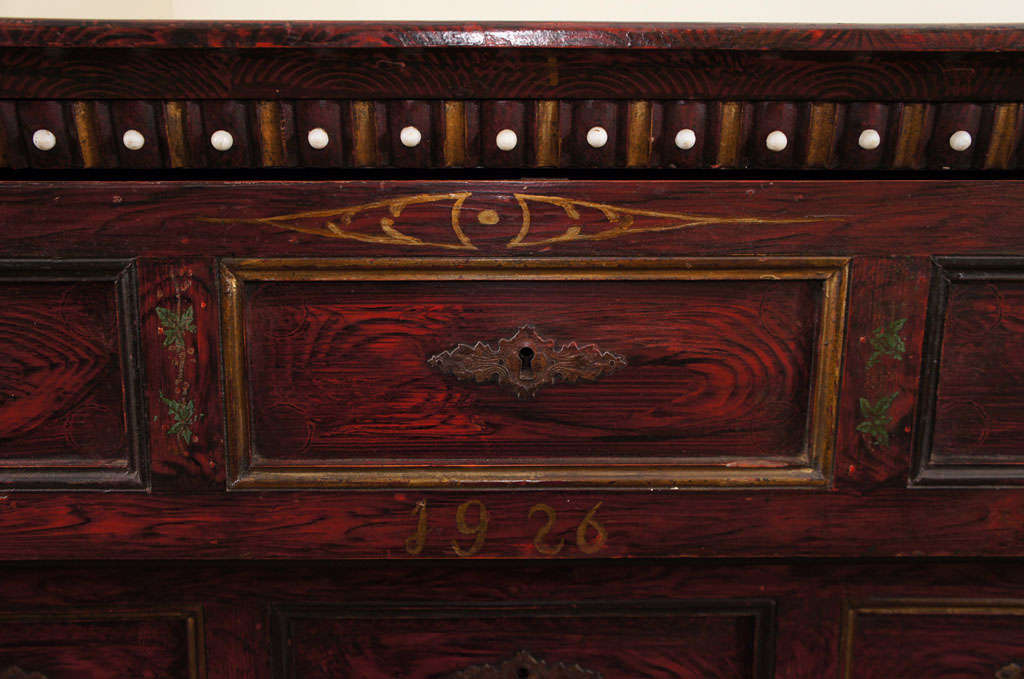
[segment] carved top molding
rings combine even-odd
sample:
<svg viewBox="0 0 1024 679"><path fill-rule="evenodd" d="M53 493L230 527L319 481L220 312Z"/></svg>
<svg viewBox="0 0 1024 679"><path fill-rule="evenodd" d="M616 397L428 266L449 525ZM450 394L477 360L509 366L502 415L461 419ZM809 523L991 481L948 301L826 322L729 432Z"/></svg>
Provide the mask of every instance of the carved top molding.
<svg viewBox="0 0 1024 679"><path fill-rule="evenodd" d="M1018 25L988 26L981 28L934 25L916 26L742 25L732 24L519 22L515 23L393 22L188 22L82 21L11 19L0 22L0 47L11 46L98 48L146 47L151 48L446 48L630 49L751 50L877 51L1024 51L1024 27Z"/></svg>

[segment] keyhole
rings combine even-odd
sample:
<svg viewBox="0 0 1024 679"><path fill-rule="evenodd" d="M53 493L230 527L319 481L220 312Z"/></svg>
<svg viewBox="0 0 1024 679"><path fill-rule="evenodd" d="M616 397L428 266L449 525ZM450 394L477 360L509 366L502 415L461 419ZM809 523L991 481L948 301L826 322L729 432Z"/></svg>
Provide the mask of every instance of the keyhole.
<svg viewBox="0 0 1024 679"><path fill-rule="evenodd" d="M526 380L533 379L532 361L534 357L535 353L530 347L524 347L519 350L518 354L521 362L520 373L520 378Z"/></svg>
<svg viewBox="0 0 1024 679"><path fill-rule="evenodd" d="M530 676L530 672L528 668L524 667L520 667L517 672L517 676L521 679L526 679Z"/></svg>

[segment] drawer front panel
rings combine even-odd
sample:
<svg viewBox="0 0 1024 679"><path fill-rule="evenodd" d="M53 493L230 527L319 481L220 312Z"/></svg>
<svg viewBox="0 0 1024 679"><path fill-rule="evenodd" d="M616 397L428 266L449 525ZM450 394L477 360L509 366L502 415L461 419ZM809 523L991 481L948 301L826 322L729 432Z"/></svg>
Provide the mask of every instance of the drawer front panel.
<svg viewBox="0 0 1024 679"><path fill-rule="evenodd" d="M843 679L883 679L918 676L1017 679L1024 673L1024 649L1021 644L1021 626L1024 621L1024 602L952 600L897 600L871 602L849 606L845 614L843 635L844 651Z"/></svg>
<svg viewBox="0 0 1024 679"><path fill-rule="evenodd" d="M171 611L151 610L99 611L56 611L43 613L0 613L0 677L8 679L123 679L138 677L159 677L163 679L204 679L205 663L202 645L202 619L198 610Z"/></svg>
<svg viewBox="0 0 1024 679"><path fill-rule="evenodd" d="M949 257L936 259L930 303L925 368L921 391L922 415L918 423L916 481L923 484L1018 484L1024 482L1024 421L1024 333L1024 259L1014 257L972 258Z"/></svg>
<svg viewBox="0 0 1024 679"><path fill-rule="evenodd" d="M530 482L635 484L823 482L828 466L842 321L844 262L737 260L576 261L442 262L422 260L226 263L226 347L237 481L242 485L360 485Z"/></svg>
<svg viewBox="0 0 1024 679"><path fill-rule="evenodd" d="M122 261L70 261L0 260L0 486L14 488L89 487L144 487L145 463L139 435L142 420L138 402L137 330L134 266Z"/></svg>
<svg viewBox="0 0 1024 679"><path fill-rule="evenodd" d="M281 608L276 610L277 679L311 679L357 675L369 679L445 677L449 679L592 679L621 676L657 679L767 678L772 668L773 607L767 602L662 603L613 603L564 605L515 605L499 604L461 607L379 604L353 607Z"/></svg>

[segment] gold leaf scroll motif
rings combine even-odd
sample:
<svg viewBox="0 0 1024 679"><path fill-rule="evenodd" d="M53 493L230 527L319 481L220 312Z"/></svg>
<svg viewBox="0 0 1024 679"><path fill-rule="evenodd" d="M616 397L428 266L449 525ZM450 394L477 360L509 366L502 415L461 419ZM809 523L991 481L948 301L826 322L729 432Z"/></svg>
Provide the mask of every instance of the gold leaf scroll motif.
<svg viewBox="0 0 1024 679"><path fill-rule="evenodd" d="M739 224L795 223L816 220L806 219L765 219L753 217L717 217L619 207L613 205L558 197L515 193L514 197L522 211L522 223L519 233L507 244L508 248L545 246L564 242L611 239L630 234L678 230L700 226L728 223ZM550 204L561 208L572 222L563 233L553 237L528 239L533 221L530 206L530 202ZM603 229L600 225L588 233L580 222L582 218L580 208L599 210L608 224ZM654 220L642 224L638 223L637 217L648 217Z"/></svg>
<svg viewBox="0 0 1024 679"><path fill-rule="evenodd" d="M303 212L264 218L206 218L201 221L221 223L250 223L270 226L324 237L346 239L378 244L431 247L476 250L459 223L462 205L471 194L470 192L440 194L422 194L372 202L344 208ZM451 242L437 242L425 241L404 233L395 224L407 206L451 201L450 224L455 239ZM354 219L370 211L384 209L387 214L378 220L379 233L352 230Z"/></svg>
<svg viewBox="0 0 1024 679"><path fill-rule="evenodd" d="M466 250L478 250L463 230L460 221L462 209L471 192L437 194L421 194L377 201L344 208L303 212L264 218L206 218L201 221L221 223L248 223L264 225L330 238L349 239L367 243ZM509 248L540 247L575 241L605 240L633 234L670 231L719 224L773 224L821 221L821 219L768 219L753 217L718 217L620 207L608 204L559 197L514 193L513 197L522 212L519 231L505 246ZM451 242L423 240L402 232L396 223L407 206L451 201L450 226L454 237ZM548 237L530 235L536 220L530 204L552 205L562 210L570 222L560 234ZM385 210L387 215L380 218L371 232L355 230L354 219L374 210ZM490 209L479 212L478 219L482 224L493 225L499 221L497 213ZM595 210L604 218L595 224L588 223L583 217L586 210Z"/></svg>

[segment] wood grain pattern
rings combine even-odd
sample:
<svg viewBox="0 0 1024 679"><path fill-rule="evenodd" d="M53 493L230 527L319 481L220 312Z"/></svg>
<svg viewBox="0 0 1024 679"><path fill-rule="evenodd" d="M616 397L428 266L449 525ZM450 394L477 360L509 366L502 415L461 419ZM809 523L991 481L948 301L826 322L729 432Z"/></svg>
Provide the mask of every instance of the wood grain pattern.
<svg viewBox="0 0 1024 679"><path fill-rule="evenodd" d="M1019 658L1019 639L1017 635L1024 609L1023 601L954 599L888 600L851 601L844 609L842 679L864 679L914 675L924 667L938 676L970 676L1003 678L1000 670ZM901 653L892 653L893 644L898 644ZM952 652L954 649L970 649L965 652Z"/></svg>
<svg viewBox="0 0 1024 679"><path fill-rule="evenodd" d="M231 472L236 487L331 486L532 484L646 486L824 483L831 464L835 403L842 346L846 278L844 260L732 260L547 261L507 260L228 261L222 266ZM626 355L631 367L591 385L546 390L542 406L517 402L500 389L447 383L429 368L426 358L461 341L472 343L517 328L527 322L551 336L598 346ZM737 284L766 277L782 281L822 281L811 286ZM609 299L632 299L608 318L605 313ZM735 338L728 355L720 354L719 338ZM334 405L340 402L362 405L341 414ZM448 313L471 301L475 312ZM431 280L429 295L411 283ZM482 465L474 455L483 446L489 462ZM719 316L706 309L731 309ZM651 327L652 313L663 320ZM725 281L717 291L709 282Z"/></svg>
<svg viewBox="0 0 1024 679"><path fill-rule="evenodd" d="M0 46L0 97L67 99L199 99L348 98L356 100L384 100L397 97L430 99L467 98L673 99L882 101L987 102L1016 101L1022 89L1021 50L937 50L934 58L921 58L918 51L875 51L869 44L858 50L766 52L762 45L748 49L665 48L661 49L525 48L502 49L484 45L404 50L382 45L361 48L320 50L268 45L244 50L170 47L149 51L120 46L53 49L28 45ZM756 41L759 32L752 30L750 39Z"/></svg>
<svg viewBox="0 0 1024 679"><path fill-rule="evenodd" d="M524 647L547 663L577 666L598 676L633 675L646 678L690 677L763 679L773 674L773 607L769 601L725 601L628 602L550 604L503 602L499 605L460 606L378 602L361 606L275 607L276 678L329 677L356 673L370 677L450 675L472 677L476 674L461 674L480 661L499 662ZM518 676L524 676L520 667L509 667ZM628 649L621 652L611 651L613 647ZM428 618L430 630L423 629Z"/></svg>
<svg viewBox="0 0 1024 679"><path fill-rule="evenodd" d="M921 384L922 407L915 432L915 482L923 484L1016 484L1023 479L1018 459L1022 433L1018 418L1019 389L1017 376L1023 368L1018 363L1015 345L1023 296L1018 284L1024 279L1019 257L962 258L936 258L929 308L925 371Z"/></svg>
<svg viewBox="0 0 1024 679"><path fill-rule="evenodd" d="M108 607L21 611L0 611L0 667L16 666L29 667L44 674L47 679L62 679L80 676L111 679L125 676L125 672L146 677L149 673L170 679L204 679L206 675L202 613L198 608L178 610L155 606L145 609Z"/></svg>
<svg viewBox="0 0 1024 679"><path fill-rule="evenodd" d="M0 476L5 488L139 488L148 485L148 466L142 434L144 415L138 399L139 379L136 314L135 269L125 261L67 261L7 260L0 262L0 288L5 300L0 326L2 397L0 401Z"/></svg>

